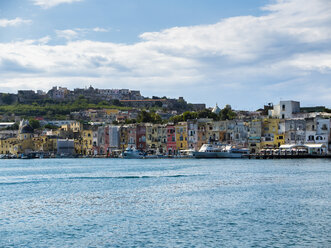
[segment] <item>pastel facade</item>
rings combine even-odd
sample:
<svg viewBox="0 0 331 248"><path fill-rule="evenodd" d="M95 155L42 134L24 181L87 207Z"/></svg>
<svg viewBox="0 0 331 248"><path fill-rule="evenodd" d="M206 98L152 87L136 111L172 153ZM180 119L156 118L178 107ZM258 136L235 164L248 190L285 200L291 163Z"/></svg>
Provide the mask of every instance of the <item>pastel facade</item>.
<svg viewBox="0 0 331 248"><path fill-rule="evenodd" d="M136 149L136 126L134 125L129 125L127 126L128 138L128 146L131 147L135 147Z"/></svg>
<svg viewBox="0 0 331 248"><path fill-rule="evenodd" d="M176 130L174 125L170 124L166 126L167 134L167 148L166 148L168 156L169 155L173 155L177 154L176 136Z"/></svg>
<svg viewBox="0 0 331 248"><path fill-rule="evenodd" d="M201 119L197 120L198 131L197 136L198 137L197 142L197 149L201 149L199 148L204 144L205 144L209 143L208 130L208 123L212 120L210 119Z"/></svg>
<svg viewBox="0 0 331 248"><path fill-rule="evenodd" d="M128 126L121 126L119 129L119 148L124 151L128 146Z"/></svg>
<svg viewBox="0 0 331 248"><path fill-rule="evenodd" d="M175 126L176 143L176 147L177 151L180 150L187 150L188 148L188 144L187 127L187 123L185 122L181 122L176 125Z"/></svg>
<svg viewBox="0 0 331 248"><path fill-rule="evenodd" d="M120 137L119 133L120 127L118 126L110 125L109 127L108 125L109 133L109 147L111 151L116 150L120 148Z"/></svg>
<svg viewBox="0 0 331 248"><path fill-rule="evenodd" d="M306 123L304 119L286 119L285 122L284 122L279 124L281 125L285 124L285 143L288 144L304 144L306 139L306 136L305 132L306 128Z"/></svg>
<svg viewBox="0 0 331 248"><path fill-rule="evenodd" d="M142 150L146 150L146 126L142 124L138 124L137 126L136 124L136 145L137 149Z"/></svg>
<svg viewBox="0 0 331 248"><path fill-rule="evenodd" d="M80 154L87 155L93 155L93 131L91 130L84 130L81 132L82 150Z"/></svg>
<svg viewBox="0 0 331 248"><path fill-rule="evenodd" d="M188 139L188 149L194 150L197 151L198 149L197 142L198 144L198 125L196 120L189 120L187 123L187 129L188 135L187 133Z"/></svg>
<svg viewBox="0 0 331 248"><path fill-rule="evenodd" d="M262 129L262 120L258 119L255 119L250 122L249 128L248 147L250 151L250 153L254 153L252 154L259 152L261 148Z"/></svg>
<svg viewBox="0 0 331 248"><path fill-rule="evenodd" d="M281 145L285 144L285 133L283 133L280 129L280 121L279 119L271 118L265 118L262 122L262 132L261 147L264 148L277 148Z"/></svg>
<svg viewBox="0 0 331 248"><path fill-rule="evenodd" d="M146 144L147 150L148 150L153 153L156 153L161 154L166 153L167 149L167 130L166 125L156 124L147 124L146 127Z"/></svg>

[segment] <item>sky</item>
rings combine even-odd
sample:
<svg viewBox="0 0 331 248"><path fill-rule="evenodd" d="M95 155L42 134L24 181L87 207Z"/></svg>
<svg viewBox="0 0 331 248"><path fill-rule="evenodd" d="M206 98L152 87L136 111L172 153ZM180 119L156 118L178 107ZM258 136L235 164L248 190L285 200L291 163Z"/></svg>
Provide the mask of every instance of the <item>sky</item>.
<svg viewBox="0 0 331 248"><path fill-rule="evenodd" d="M63 86L71 89L92 86L96 88L126 88L140 91L145 96L166 96L174 98L182 96L190 103L205 103L209 106L230 104L234 109L255 110L270 102L276 104L281 100L293 100L300 101L302 106L312 106L323 105L331 108L331 0L238 0L234 1L222 0L35 0L0 0L0 92L16 93L19 89L48 90L53 86Z"/></svg>

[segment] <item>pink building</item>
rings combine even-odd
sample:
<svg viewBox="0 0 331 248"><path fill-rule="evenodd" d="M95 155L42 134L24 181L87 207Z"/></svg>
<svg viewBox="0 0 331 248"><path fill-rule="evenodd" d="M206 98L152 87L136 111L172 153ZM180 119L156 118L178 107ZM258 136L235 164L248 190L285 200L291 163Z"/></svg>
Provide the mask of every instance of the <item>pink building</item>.
<svg viewBox="0 0 331 248"><path fill-rule="evenodd" d="M137 149L144 151L146 150L146 126L142 124L138 124L136 127L136 145Z"/></svg>
<svg viewBox="0 0 331 248"><path fill-rule="evenodd" d="M129 125L127 126L128 140L128 146L131 147L136 147L136 125Z"/></svg>
<svg viewBox="0 0 331 248"><path fill-rule="evenodd" d="M105 155L109 156L109 148L110 150L109 143L109 127L107 126L102 126L98 128L98 144L97 144L99 149L98 152L98 154Z"/></svg>
<svg viewBox="0 0 331 248"><path fill-rule="evenodd" d="M176 143L175 126L173 125L167 125L167 154L170 155L175 155L177 153L176 148Z"/></svg>

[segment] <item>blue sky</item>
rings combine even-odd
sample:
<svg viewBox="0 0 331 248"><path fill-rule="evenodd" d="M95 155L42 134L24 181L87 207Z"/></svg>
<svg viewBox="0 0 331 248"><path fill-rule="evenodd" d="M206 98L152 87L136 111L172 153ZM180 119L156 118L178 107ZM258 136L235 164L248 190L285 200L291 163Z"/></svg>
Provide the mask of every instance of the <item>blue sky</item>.
<svg viewBox="0 0 331 248"><path fill-rule="evenodd" d="M194 0L120 0L28 0L12 1L0 0L0 92L15 92L19 89L48 89L55 85L73 88L92 85L98 88L121 88L140 89L143 95L148 96L154 95L175 97L182 96L190 102L204 102L211 106L217 102L220 106L230 103L236 109L256 109L269 102L276 103L280 100L291 99L301 101L304 106L322 105L331 106L331 1L327 0L306 1L302 0L252 0L248 1Z"/></svg>

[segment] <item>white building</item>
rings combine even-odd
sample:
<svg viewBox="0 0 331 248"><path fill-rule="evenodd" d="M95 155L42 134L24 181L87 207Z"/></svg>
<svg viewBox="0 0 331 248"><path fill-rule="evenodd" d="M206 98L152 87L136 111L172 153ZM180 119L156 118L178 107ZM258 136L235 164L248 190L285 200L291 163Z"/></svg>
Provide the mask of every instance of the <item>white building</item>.
<svg viewBox="0 0 331 248"><path fill-rule="evenodd" d="M188 126L188 149L191 149L198 150L197 144L198 142L198 126L197 121L193 120L188 120L187 124Z"/></svg>
<svg viewBox="0 0 331 248"><path fill-rule="evenodd" d="M119 148L119 128L121 127L117 126L111 126L113 125L109 126L109 147L114 149L115 148Z"/></svg>
<svg viewBox="0 0 331 248"><path fill-rule="evenodd" d="M300 102L289 100L291 101L279 101L281 102L277 105L273 105L273 110L269 110L269 117L283 119L293 118L293 114L299 113L300 111Z"/></svg>

